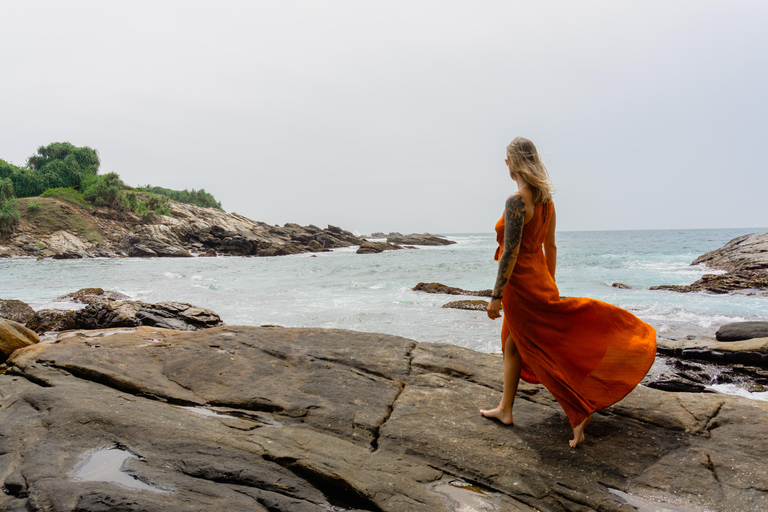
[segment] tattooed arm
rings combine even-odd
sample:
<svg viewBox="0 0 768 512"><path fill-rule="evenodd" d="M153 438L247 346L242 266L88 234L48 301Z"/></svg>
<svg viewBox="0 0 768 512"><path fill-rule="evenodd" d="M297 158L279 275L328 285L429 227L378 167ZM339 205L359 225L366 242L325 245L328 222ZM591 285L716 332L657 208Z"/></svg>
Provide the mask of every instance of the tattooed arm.
<svg viewBox="0 0 768 512"><path fill-rule="evenodd" d="M493 291L493 298L486 309L490 319L500 318L501 298L514 269L519 252L521 239L526 215L526 207L523 198L518 194L514 194L507 199L504 212L505 229L503 250L499 262L496 281Z"/></svg>

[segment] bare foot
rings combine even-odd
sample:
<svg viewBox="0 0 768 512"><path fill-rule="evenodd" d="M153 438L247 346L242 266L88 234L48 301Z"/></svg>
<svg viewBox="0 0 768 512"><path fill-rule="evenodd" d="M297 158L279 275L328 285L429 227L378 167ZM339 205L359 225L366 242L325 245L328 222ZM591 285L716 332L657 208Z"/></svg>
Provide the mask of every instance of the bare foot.
<svg viewBox="0 0 768 512"><path fill-rule="evenodd" d="M506 425L513 425L513 417L512 408L504 409L499 406L497 408L485 410L481 409L480 412L483 416L487 418L496 419Z"/></svg>
<svg viewBox="0 0 768 512"><path fill-rule="evenodd" d="M570 440L569 443L570 447L574 448L586 439L583 432L585 427L587 426L591 419L591 414L580 423L580 424L573 428L574 439Z"/></svg>

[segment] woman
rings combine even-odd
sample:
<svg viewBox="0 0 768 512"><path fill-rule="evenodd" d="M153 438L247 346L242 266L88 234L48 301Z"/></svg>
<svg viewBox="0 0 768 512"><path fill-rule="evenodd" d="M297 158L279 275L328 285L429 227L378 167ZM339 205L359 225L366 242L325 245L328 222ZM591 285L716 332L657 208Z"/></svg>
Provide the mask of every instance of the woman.
<svg viewBox="0 0 768 512"><path fill-rule="evenodd" d="M496 225L498 247L496 254L499 264L492 299L487 308L489 319L501 318L500 307L504 311L502 338L504 369L503 394L497 408L479 411L485 416L509 425L513 423L512 407L520 377L528 383L541 383L553 394L568 416L573 432L569 445L575 447L584 440L584 430L593 412L618 402L640 382L652 365L656 349L655 330L625 310L603 302L584 298L561 298L555 281L556 257L555 233L556 219L547 172L531 140L518 137L507 148L506 165L519 190L507 198L503 217Z"/></svg>

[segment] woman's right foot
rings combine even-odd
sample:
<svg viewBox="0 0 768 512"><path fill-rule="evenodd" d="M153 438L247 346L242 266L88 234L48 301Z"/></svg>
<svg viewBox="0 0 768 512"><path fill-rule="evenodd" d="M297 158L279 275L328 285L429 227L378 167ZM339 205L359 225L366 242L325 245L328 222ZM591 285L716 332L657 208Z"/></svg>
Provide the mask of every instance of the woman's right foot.
<svg viewBox="0 0 768 512"><path fill-rule="evenodd" d="M513 425L513 417L512 408L504 409L499 406L499 407L492 409L485 410L481 409L480 412L484 417L492 419L496 419L506 425Z"/></svg>

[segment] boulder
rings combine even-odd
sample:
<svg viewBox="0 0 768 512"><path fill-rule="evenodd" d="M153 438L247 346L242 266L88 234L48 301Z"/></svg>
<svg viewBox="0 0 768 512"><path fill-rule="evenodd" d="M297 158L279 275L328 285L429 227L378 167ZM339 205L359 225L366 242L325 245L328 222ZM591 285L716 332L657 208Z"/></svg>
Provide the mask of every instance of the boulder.
<svg viewBox="0 0 768 512"><path fill-rule="evenodd" d="M199 254L198 253L198 257L216 257L217 255L216 250L214 249L209 249L204 252Z"/></svg>
<svg viewBox="0 0 768 512"><path fill-rule="evenodd" d="M493 293L491 289L476 291L465 290L458 288L445 285L441 283L433 282L429 283L423 282L419 282L413 289L413 291L419 291L427 293L439 294L460 295L480 296L491 297Z"/></svg>
<svg viewBox="0 0 768 512"><path fill-rule="evenodd" d="M360 246L356 252L358 254L375 254L380 253L384 251L391 250L398 250L402 247L386 242L377 242L365 241L360 244Z"/></svg>
<svg viewBox="0 0 768 512"><path fill-rule="evenodd" d="M4 300L0 298L0 318L8 319L21 324L25 324L35 313L33 309L27 304L21 301L12 299Z"/></svg>
<svg viewBox="0 0 768 512"><path fill-rule="evenodd" d="M622 289L631 289L632 287L628 285L618 282L613 282L611 286L615 288Z"/></svg>
<svg viewBox="0 0 768 512"><path fill-rule="evenodd" d="M723 364L744 364L768 369L768 337L738 341L726 342L705 339L697 340L674 340L659 338L657 342L657 352L684 360L693 360L708 361Z"/></svg>
<svg viewBox="0 0 768 512"><path fill-rule="evenodd" d="M0 509L33 511L54 510L104 511L241 510L325 512L338 509L386 512L447 512L452 510L632 512L629 500L651 499L648 508L757 511L768 509L768 403L717 394L674 393L639 386L622 401L594 415L584 443L574 450L566 444L572 432L557 402L542 386L521 383L515 405L515 426L506 426L482 417L477 408L497 403L502 389L502 358L450 345L420 343L393 336L337 330L260 327L221 327L195 332L140 328L63 334L54 342L17 349L0 378L0 438L4 455L0 474L6 493L0 496ZM93 478L80 469L107 448L119 457L111 477Z"/></svg>
<svg viewBox="0 0 768 512"><path fill-rule="evenodd" d="M37 333L56 332L78 328L78 321L76 315L77 311L53 309L43 309L37 311L25 324L27 328Z"/></svg>
<svg viewBox="0 0 768 512"><path fill-rule="evenodd" d="M131 257L157 257L158 255L155 251L151 249L147 246L143 244L135 244L128 247L126 253Z"/></svg>
<svg viewBox="0 0 768 512"><path fill-rule="evenodd" d="M84 288L75 292L69 293L59 297L55 300L60 301L70 301L76 303L88 304L92 302L106 300L125 300L130 298L129 296L119 292L111 290L106 291L101 288Z"/></svg>
<svg viewBox="0 0 768 512"><path fill-rule="evenodd" d="M757 338L768 338L768 322L756 321L748 321L746 322L738 322L726 324L720 327L716 333L716 338L718 341L725 342L747 340Z"/></svg>
<svg viewBox="0 0 768 512"><path fill-rule="evenodd" d="M469 310L486 311L489 303L488 301L480 300L462 300L458 301L453 301L445 304L441 308L447 308Z"/></svg>
<svg viewBox="0 0 768 512"><path fill-rule="evenodd" d="M38 343L40 340L36 333L19 323L11 320L0 318L0 362L4 361L17 349L30 345Z"/></svg>

